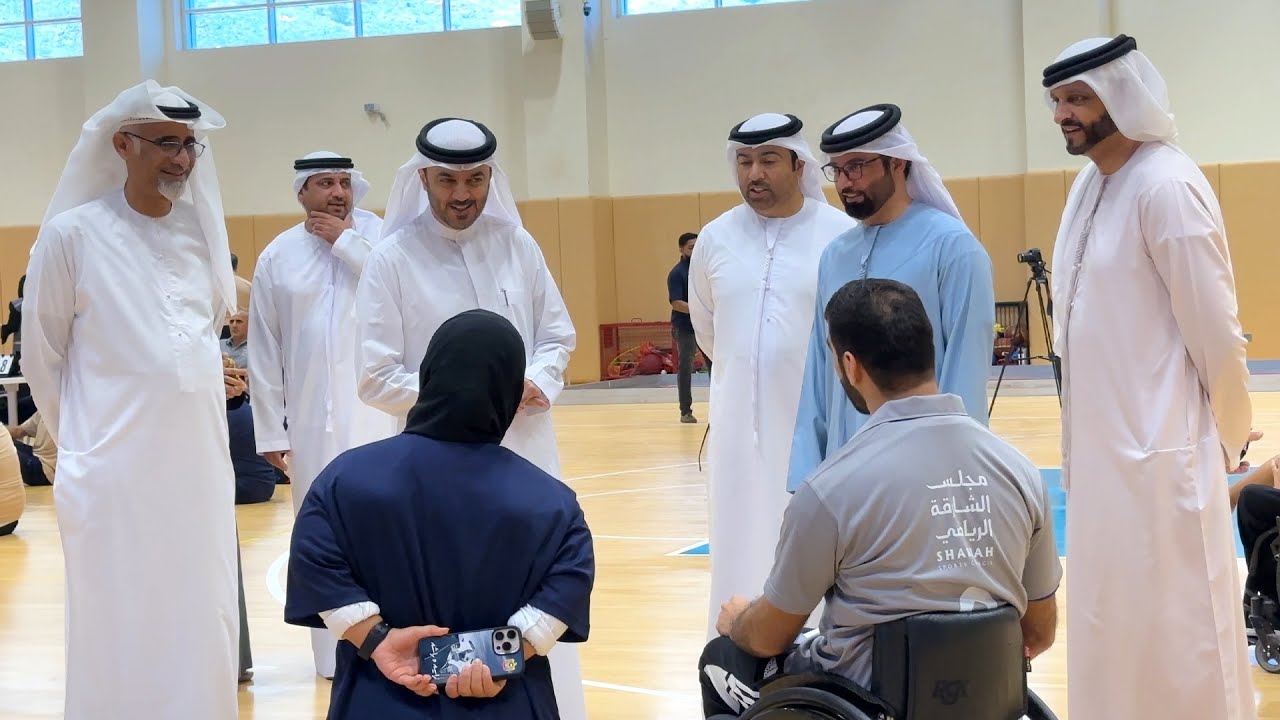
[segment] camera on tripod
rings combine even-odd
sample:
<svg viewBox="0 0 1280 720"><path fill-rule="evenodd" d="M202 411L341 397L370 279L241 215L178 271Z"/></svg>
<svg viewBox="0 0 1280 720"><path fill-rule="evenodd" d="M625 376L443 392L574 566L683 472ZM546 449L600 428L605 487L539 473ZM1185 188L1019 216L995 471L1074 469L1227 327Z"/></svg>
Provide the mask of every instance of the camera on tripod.
<svg viewBox="0 0 1280 720"><path fill-rule="evenodd" d="M1048 360L1051 365L1060 406L1061 402L1062 388L1060 359L1053 351L1053 337L1049 318L1052 314L1052 299L1047 310L1043 289L1048 287L1047 271L1041 250L1037 248L1031 248L1017 255L1018 262L1029 266L1031 276L1028 280L1022 300L1019 306L1019 313L1015 327L1020 331L1023 327L1026 317L1031 289L1035 287L1042 330L1047 346L1047 354L1042 356L1030 356L1030 339L1026 339L1027 360L1036 359ZM1002 364L988 412L990 416L994 411L994 407L1008 363Z"/></svg>

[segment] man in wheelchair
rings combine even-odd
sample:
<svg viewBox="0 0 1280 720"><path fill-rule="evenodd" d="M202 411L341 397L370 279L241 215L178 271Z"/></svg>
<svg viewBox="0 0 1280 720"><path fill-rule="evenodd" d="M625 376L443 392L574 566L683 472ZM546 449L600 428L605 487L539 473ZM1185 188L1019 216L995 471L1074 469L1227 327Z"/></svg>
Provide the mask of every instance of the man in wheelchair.
<svg viewBox="0 0 1280 720"><path fill-rule="evenodd" d="M933 326L917 294L909 286L891 280L869 279L848 283L831 298L824 315L840 381L855 408L872 416L862 430L817 469L795 493L786 511L773 567L759 599L734 598L723 606L716 626L720 635L706 646L699 663L705 718L742 715L758 701L761 687L782 677L818 673L872 689L874 666L888 663L873 647L878 630L899 628L893 621L926 613L1009 613L1013 626L1015 669L1053 644L1056 627L1056 592L1063 573L1055 545L1050 501L1036 465L966 414L960 398L937 390ZM989 661L980 641L952 656L974 666ZM802 633L804 621L823 598L825 603L818 629ZM945 637L966 638L964 630Z"/></svg>

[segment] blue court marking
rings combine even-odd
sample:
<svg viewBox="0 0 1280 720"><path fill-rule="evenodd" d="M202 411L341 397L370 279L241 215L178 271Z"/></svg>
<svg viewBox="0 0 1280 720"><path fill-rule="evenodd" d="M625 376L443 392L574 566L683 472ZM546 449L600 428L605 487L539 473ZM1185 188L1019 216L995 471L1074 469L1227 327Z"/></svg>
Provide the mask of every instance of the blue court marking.
<svg viewBox="0 0 1280 720"><path fill-rule="evenodd" d="M1066 557L1065 538L1066 518L1065 493L1061 485L1061 468L1041 468L1040 471L1048 490L1053 513L1055 539L1059 555ZM710 556L709 542L704 542L685 548L672 554L678 556ZM1240 540L1238 529L1235 525L1235 517L1233 512L1233 536L1235 540L1237 557L1245 558L1243 546ZM1242 475L1231 475L1228 480L1232 483L1244 476Z"/></svg>

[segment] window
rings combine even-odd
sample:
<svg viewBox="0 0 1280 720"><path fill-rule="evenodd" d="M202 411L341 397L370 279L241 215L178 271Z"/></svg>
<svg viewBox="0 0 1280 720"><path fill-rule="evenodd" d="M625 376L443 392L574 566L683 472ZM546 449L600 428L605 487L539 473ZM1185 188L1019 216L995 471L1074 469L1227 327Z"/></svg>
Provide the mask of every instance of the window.
<svg viewBox="0 0 1280 720"><path fill-rule="evenodd" d="M81 0L0 0L0 62L77 57L83 56L83 42L81 24Z"/></svg>
<svg viewBox="0 0 1280 720"><path fill-rule="evenodd" d="M182 0L188 49L199 49L294 42L516 26L522 24L522 0Z"/></svg>
<svg viewBox="0 0 1280 720"><path fill-rule="evenodd" d="M799 2L805 0L620 0L620 15L634 15L729 7L751 6L792 2Z"/></svg>

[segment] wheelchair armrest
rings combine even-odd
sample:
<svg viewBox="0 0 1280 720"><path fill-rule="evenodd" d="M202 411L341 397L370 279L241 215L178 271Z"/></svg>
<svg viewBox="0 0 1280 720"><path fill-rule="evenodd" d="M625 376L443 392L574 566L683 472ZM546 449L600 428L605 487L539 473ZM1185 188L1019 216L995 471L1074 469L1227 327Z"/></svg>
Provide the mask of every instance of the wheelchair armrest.
<svg viewBox="0 0 1280 720"><path fill-rule="evenodd" d="M854 705L872 717L881 714L891 718L894 714L891 707L865 689L848 679L834 674L817 672L807 672L788 675L782 675L763 686L760 690L761 699L769 694L786 689L802 687L815 689L832 694Z"/></svg>

